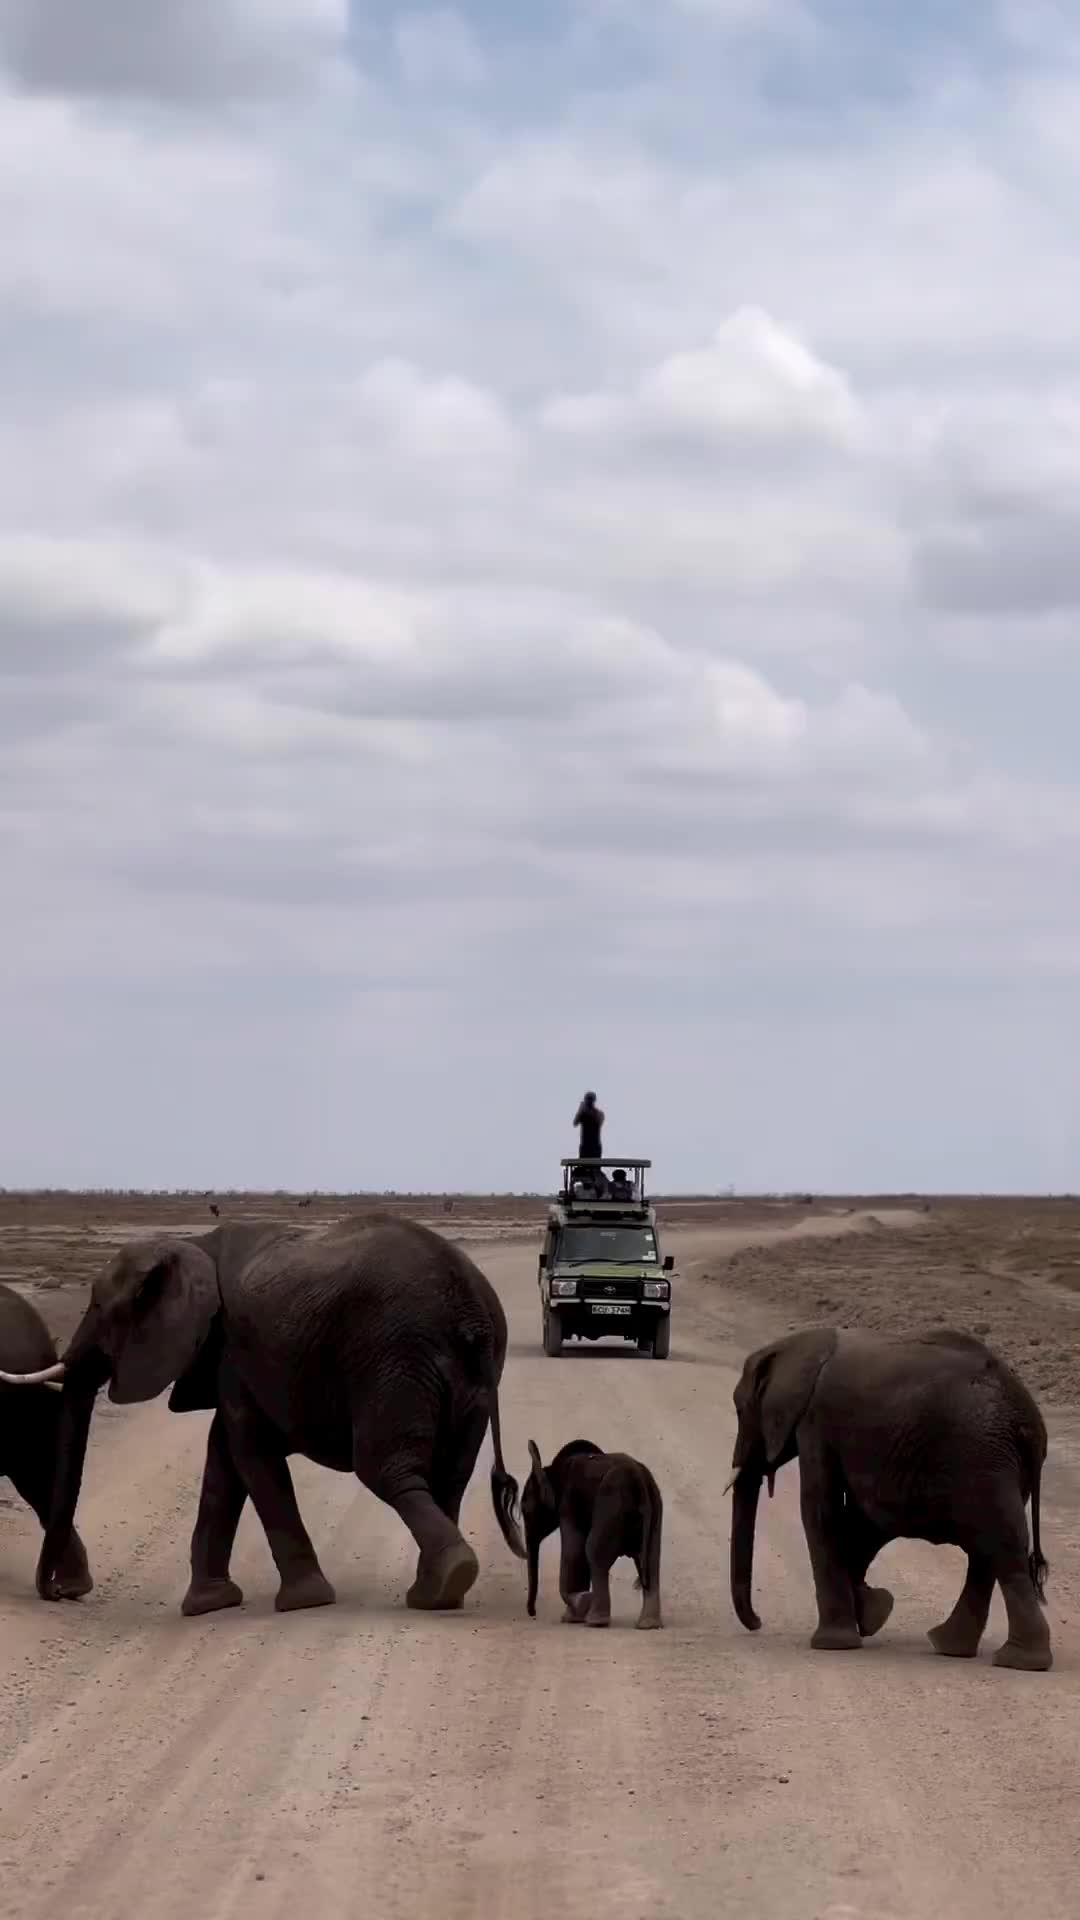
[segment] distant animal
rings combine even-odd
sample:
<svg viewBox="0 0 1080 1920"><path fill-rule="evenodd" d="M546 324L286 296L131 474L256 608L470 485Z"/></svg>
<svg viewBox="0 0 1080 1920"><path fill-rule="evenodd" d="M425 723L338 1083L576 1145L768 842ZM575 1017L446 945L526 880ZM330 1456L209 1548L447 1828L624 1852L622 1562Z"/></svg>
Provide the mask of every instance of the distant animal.
<svg viewBox="0 0 1080 1920"><path fill-rule="evenodd" d="M211 1202L209 1208L210 1214L216 1218L220 1216L220 1207L215 1203Z"/></svg>
<svg viewBox="0 0 1080 1920"><path fill-rule="evenodd" d="M761 1627L751 1597L755 1519L763 1478L771 1493L778 1468L798 1457L802 1516L816 1589L818 1624L810 1645L821 1650L852 1650L881 1629L892 1611L893 1595L866 1585L866 1572L881 1549L897 1537L960 1546L967 1554L966 1581L951 1615L928 1635L939 1655L973 1658L985 1631L995 1582L1001 1585L1009 1634L992 1658L997 1666L1040 1672L1052 1666L1050 1635L1043 1608L1047 1567L1040 1544L1040 1484L1048 1437L1038 1405L1016 1374L978 1338L950 1327L889 1337L825 1328L788 1334L749 1354L733 1394L739 1426L732 1460L734 1496L730 1544L731 1595L737 1618L751 1631ZM1029 1547L1026 1507L1030 1497L1032 1530Z"/></svg>
<svg viewBox="0 0 1080 1920"><path fill-rule="evenodd" d="M643 1598L637 1628L661 1628L660 1561L663 1510L661 1493L648 1467L624 1453L606 1453L590 1441L578 1439L564 1445L546 1468L534 1440L528 1443L533 1468L522 1492L521 1509L528 1563L528 1615L535 1618L541 1542L558 1528L561 1538L560 1593L565 1605L564 1622L606 1628L611 1621L610 1570L616 1560L625 1556L634 1561Z"/></svg>
<svg viewBox="0 0 1080 1920"><path fill-rule="evenodd" d="M56 1462L61 1409L60 1394L46 1384L23 1391L0 1384L0 1476L6 1476L37 1516L43 1528L47 1526ZM57 1361L56 1348L43 1318L30 1301L10 1287L0 1284L0 1367L22 1373L48 1368ZM56 1577L57 1598L78 1599L93 1590L86 1552L77 1533L72 1529L69 1545L59 1561Z"/></svg>
<svg viewBox="0 0 1080 1920"><path fill-rule="evenodd" d="M299 1208L304 1209L310 1208L312 1204L312 1196L304 1196L299 1199L297 1204Z"/></svg>
<svg viewBox="0 0 1080 1920"><path fill-rule="evenodd" d="M29 1356L2 1377L28 1394L49 1379L63 1379L55 1478L38 1570L38 1593L50 1600L64 1592L87 1442L97 1392L108 1382L110 1399L122 1405L154 1399L173 1383L169 1404L173 1411L212 1410L201 1497L191 1543L191 1580L181 1611L194 1616L241 1604L243 1594L229 1574L241 1511L250 1496L278 1569L278 1611L327 1605L335 1599L299 1513L288 1461L294 1453L356 1477L398 1514L420 1551L415 1579L405 1598L411 1609L458 1608L480 1572L477 1557L458 1526L462 1500L490 1424L493 1446L491 1493L498 1523L511 1550L526 1558L517 1518L518 1487L502 1463L498 1392L507 1350L507 1323L498 1295L468 1256L425 1226L375 1216L326 1226L224 1224L199 1237L162 1237L125 1244L94 1282L89 1305L60 1362L31 1369Z"/></svg>

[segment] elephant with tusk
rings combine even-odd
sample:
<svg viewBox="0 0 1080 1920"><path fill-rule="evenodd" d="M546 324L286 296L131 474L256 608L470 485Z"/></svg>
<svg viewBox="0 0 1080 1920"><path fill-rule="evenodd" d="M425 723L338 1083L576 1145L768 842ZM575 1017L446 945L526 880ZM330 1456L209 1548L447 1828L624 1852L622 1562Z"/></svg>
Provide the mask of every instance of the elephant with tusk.
<svg viewBox="0 0 1080 1920"><path fill-rule="evenodd" d="M191 1581L181 1611L194 1616L239 1604L244 1596L229 1574L232 1549L243 1505L251 1497L281 1577L275 1605L283 1611L332 1603L335 1597L300 1517L287 1463L297 1453L332 1469L351 1472L398 1513L420 1550L408 1606L428 1610L458 1608L478 1575L478 1559L458 1528L460 1506L490 1422L494 1448L491 1487L497 1521L512 1552L526 1557L517 1516L518 1490L502 1459L498 1393L508 1341L504 1311L488 1280L460 1249L418 1224L371 1217L324 1227L223 1225L202 1236L135 1242L122 1249L95 1283L89 1306L61 1361L0 1373L5 1384L48 1394L44 1381L59 1379L57 1465L38 1571L38 1592L49 1600L63 1595L93 1404L102 1385L119 1405L150 1400L171 1387L172 1410L213 1409L200 1502L191 1544Z"/></svg>
<svg viewBox="0 0 1080 1920"><path fill-rule="evenodd" d="M761 1627L751 1597L755 1524L762 1481L798 1457L802 1520L811 1559L819 1619L811 1644L817 1649L854 1650L884 1625L894 1605L890 1592L866 1585L867 1570L883 1547L898 1537L959 1546L968 1554L966 1582L949 1618L930 1632L931 1645L942 1655L973 1658L985 1631L994 1585L1001 1587L1008 1618L1008 1639L994 1654L994 1665L1042 1672L1052 1665L1049 1628L1042 1608L1047 1567L1040 1544L1040 1482L1047 1446L1046 1428L1036 1402L1016 1375L974 1335L943 1328L894 1338L824 1328L787 1335L748 1355L733 1395L739 1425L732 1462L734 1490L730 1545L731 1595L737 1617L751 1632ZM1032 1526L1029 1546L1026 1507L1030 1498Z"/></svg>
<svg viewBox="0 0 1080 1920"><path fill-rule="evenodd" d="M0 1285L0 1358L8 1372L0 1375L0 1475L6 1475L46 1528L49 1517L62 1412L61 1395L51 1389L63 1376L63 1365L57 1361L54 1343L44 1320L32 1303L8 1285ZM79 1599L94 1589L86 1554L78 1534L73 1529L53 1575L57 1598ZM29 1390L21 1393L2 1383L15 1379Z"/></svg>

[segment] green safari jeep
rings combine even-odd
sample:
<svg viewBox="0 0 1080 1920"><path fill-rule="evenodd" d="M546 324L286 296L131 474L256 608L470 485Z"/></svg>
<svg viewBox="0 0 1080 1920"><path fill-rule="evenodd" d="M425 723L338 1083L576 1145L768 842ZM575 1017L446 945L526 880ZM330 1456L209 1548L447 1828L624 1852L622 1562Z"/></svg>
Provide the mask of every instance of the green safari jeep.
<svg viewBox="0 0 1080 1920"><path fill-rule="evenodd" d="M549 1210L543 1246L538 1262L545 1354L559 1355L566 1339L594 1340L614 1335L657 1358L667 1358L670 1347L671 1276L674 1268L673 1256L661 1256L654 1208L645 1195L645 1172L651 1165L650 1160L605 1158L598 1160L571 1159L562 1161L562 1189Z"/></svg>

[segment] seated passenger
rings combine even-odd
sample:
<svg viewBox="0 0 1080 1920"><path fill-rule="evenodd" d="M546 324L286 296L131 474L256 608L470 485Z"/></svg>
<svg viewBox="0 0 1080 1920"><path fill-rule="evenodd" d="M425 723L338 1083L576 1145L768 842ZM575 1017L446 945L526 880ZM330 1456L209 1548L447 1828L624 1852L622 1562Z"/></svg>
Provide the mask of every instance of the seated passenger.
<svg viewBox="0 0 1080 1920"><path fill-rule="evenodd" d="M632 1201L634 1197L634 1188L629 1180L625 1169L617 1168L613 1173L610 1190L610 1197L614 1200L626 1203Z"/></svg>

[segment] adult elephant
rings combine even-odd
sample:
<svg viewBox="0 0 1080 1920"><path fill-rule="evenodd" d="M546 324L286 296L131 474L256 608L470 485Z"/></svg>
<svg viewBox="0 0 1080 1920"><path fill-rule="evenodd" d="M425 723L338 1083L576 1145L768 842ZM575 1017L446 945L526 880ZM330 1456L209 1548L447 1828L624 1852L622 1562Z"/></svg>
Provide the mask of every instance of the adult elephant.
<svg viewBox="0 0 1080 1920"><path fill-rule="evenodd" d="M329 1604L335 1597L300 1517L287 1462L297 1452L328 1468L351 1472L398 1513L418 1544L420 1564L406 1603L424 1609L457 1608L478 1575L478 1560L458 1528L459 1509L490 1420L494 1446L491 1494L500 1528L515 1555L526 1557L516 1517L518 1488L503 1464L497 1391L505 1359L508 1332L500 1300L482 1273L462 1251L420 1225L377 1218L320 1228L224 1225L201 1237L145 1240L123 1248L95 1284L89 1306L60 1363L23 1376L27 1384L63 1379L62 1412L54 1492L36 1580L42 1598L57 1599L72 1534L94 1401L103 1384L117 1404L151 1400L172 1384L172 1410L215 1409L191 1549L191 1581L181 1611L197 1616L242 1602L230 1572L231 1553L244 1501L251 1496L280 1575L279 1611Z"/></svg>
<svg viewBox="0 0 1080 1920"><path fill-rule="evenodd" d="M1041 1672L1052 1665L1049 1629L1042 1609L1046 1572L1039 1535L1040 1479L1047 1446L1046 1428L1036 1402L1015 1374L977 1338L948 1328L893 1338L823 1329L794 1333L749 1355L734 1393L739 1428L734 1451L730 1573L733 1608L750 1631L761 1627L751 1597L755 1522L761 1483L798 1456L802 1513L820 1616L811 1644L818 1649L854 1649L883 1626L893 1608L892 1594L865 1584L870 1563L888 1542L901 1537L960 1546L967 1554L967 1579L950 1617L928 1635L938 1654L974 1657L987 1622L995 1581L1001 1586L1008 1617L1008 1639L994 1654L995 1665ZM1026 1502L1031 1498L1032 1538L1029 1548Z"/></svg>
<svg viewBox="0 0 1080 1920"><path fill-rule="evenodd" d="M52 1386L39 1383L25 1393L0 1384L0 1476L7 1476L45 1528L49 1518L61 1416L61 1397ZM7 1285L0 1285L0 1360L5 1368L20 1372L52 1369L57 1360L56 1348L45 1321L31 1302ZM57 1598L78 1599L92 1591L93 1584L85 1551L77 1534L72 1530L66 1549L57 1562L54 1581Z"/></svg>

